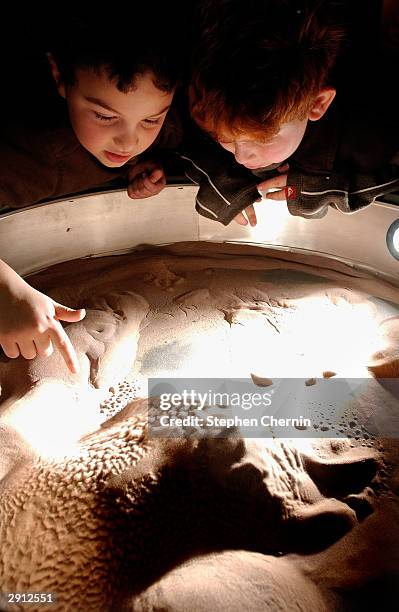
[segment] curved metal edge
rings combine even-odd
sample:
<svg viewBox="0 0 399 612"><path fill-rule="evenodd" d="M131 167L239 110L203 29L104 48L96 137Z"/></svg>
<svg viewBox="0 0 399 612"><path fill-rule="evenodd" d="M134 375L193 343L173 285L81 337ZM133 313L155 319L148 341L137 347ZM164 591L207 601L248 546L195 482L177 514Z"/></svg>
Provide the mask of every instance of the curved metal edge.
<svg viewBox="0 0 399 612"><path fill-rule="evenodd" d="M0 256L23 276L35 272L54 264L74 259L120 254L131 252L140 245L161 245L185 241L236 242L295 252L318 254L364 270L395 283L399 283L399 264L386 247L387 230L399 216L399 209L395 205L377 202L352 215L346 215L332 209L321 219L305 219L290 215L284 202L264 201L256 205L258 220L257 226L253 228L232 223L227 227L199 216L194 209L196 186L187 185L166 187L158 196L143 200L131 200L124 189L75 197L17 210L0 216Z"/></svg>

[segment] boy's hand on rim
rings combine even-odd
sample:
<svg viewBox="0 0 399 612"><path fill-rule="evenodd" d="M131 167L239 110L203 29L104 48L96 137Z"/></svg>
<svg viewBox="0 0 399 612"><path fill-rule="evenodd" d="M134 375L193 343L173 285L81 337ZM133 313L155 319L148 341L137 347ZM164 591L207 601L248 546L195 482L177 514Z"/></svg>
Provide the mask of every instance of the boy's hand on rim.
<svg viewBox="0 0 399 612"><path fill-rule="evenodd" d="M256 204L260 202L264 199L281 201L287 199L287 195L286 191L287 187L287 179L289 167L288 163L285 163L277 169L280 174L270 179L263 181L257 185L257 189L261 196L255 200ZM253 205L250 205L233 218L237 223L244 226L249 223L252 227L256 226L257 220L255 210ZM274 191L269 191L271 189Z"/></svg>
<svg viewBox="0 0 399 612"><path fill-rule="evenodd" d="M129 171L129 179L128 194L131 199L142 199L156 195L162 191L166 184L166 179L163 168L156 162L147 161L145 162L138 163Z"/></svg>

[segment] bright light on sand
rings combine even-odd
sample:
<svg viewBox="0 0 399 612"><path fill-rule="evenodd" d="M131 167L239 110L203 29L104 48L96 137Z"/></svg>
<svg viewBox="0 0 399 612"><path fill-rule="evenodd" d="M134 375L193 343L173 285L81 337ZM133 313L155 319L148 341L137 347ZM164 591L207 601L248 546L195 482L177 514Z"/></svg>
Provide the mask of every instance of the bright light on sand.
<svg viewBox="0 0 399 612"><path fill-rule="evenodd" d="M84 388L73 388L56 381L43 381L31 390L26 396L12 404L2 417L2 422L14 428L34 450L46 457L60 457L73 454L78 450L76 443L81 436L96 429L104 419L98 409L98 402L97 391Z"/></svg>

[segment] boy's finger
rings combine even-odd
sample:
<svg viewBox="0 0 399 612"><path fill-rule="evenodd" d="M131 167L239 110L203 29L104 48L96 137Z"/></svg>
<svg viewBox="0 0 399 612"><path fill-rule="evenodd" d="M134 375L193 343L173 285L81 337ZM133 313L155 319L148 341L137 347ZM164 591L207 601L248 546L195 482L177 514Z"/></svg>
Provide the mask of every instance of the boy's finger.
<svg viewBox="0 0 399 612"><path fill-rule="evenodd" d="M85 309L73 309L65 306L58 303L54 302L55 312L55 319L70 322L76 322L81 321L85 317L86 313Z"/></svg>
<svg viewBox="0 0 399 612"><path fill-rule="evenodd" d="M165 178L162 171L162 177L155 183L152 182L149 177L141 175L143 176L140 179L135 181L129 185L127 190L128 194L131 199L141 199L153 196L158 194L163 188L166 183Z"/></svg>
<svg viewBox="0 0 399 612"><path fill-rule="evenodd" d="M128 185L128 187L127 192L129 197L132 199L139 199L140 197L140 191L136 183L132 183Z"/></svg>
<svg viewBox="0 0 399 612"><path fill-rule="evenodd" d="M29 341L23 342L19 342L19 349L22 356L26 359L30 360L35 358L37 354L36 347L34 344L33 339Z"/></svg>
<svg viewBox="0 0 399 612"><path fill-rule="evenodd" d="M255 211L253 205L249 205L245 210L246 215L251 226L255 226L257 223L257 219Z"/></svg>
<svg viewBox="0 0 399 612"><path fill-rule="evenodd" d="M248 222L243 213L238 213L234 218L235 221L239 224L244 226L248 224Z"/></svg>
<svg viewBox="0 0 399 612"><path fill-rule="evenodd" d="M34 340L34 343L36 347L37 353L39 355L43 357L49 357L53 352L53 346L51 341L49 337L44 335L42 335Z"/></svg>
<svg viewBox="0 0 399 612"><path fill-rule="evenodd" d="M18 345L14 342L3 342L1 345L6 356L12 359L19 357L20 353L20 351Z"/></svg>
<svg viewBox="0 0 399 612"><path fill-rule="evenodd" d="M133 193L132 191L129 195L132 199L144 199L150 197L154 195L154 193L149 193L148 190L142 187L141 189L135 189Z"/></svg>
<svg viewBox="0 0 399 612"><path fill-rule="evenodd" d="M138 197L138 195L141 191L143 188L144 184L143 180L146 175L145 173L140 173L140 175L139 175L129 182L128 189L128 193L132 197Z"/></svg>
<svg viewBox="0 0 399 612"><path fill-rule="evenodd" d="M287 179L287 175L286 174L282 174L282 175L277 176L262 182L257 185L257 189L259 192L263 192L267 191L271 188L278 188L278 187L282 188L286 186Z"/></svg>
<svg viewBox="0 0 399 612"><path fill-rule="evenodd" d="M60 352L67 366L72 373L76 373L79 372L79 362L76 353L70 340L68 336L59 322L55 321L52 329L49 329L49 335L51 340L53 344Z"/></svg>
<svg viewBox="0 0 399 612"><path fill-rule="evenodd" d="M158 168L153 170L149 177L152 183L154 183L154 184L161 180L164 176L164 173L162 169L160 168Z"/></svg>
<svg viewBox="0 0 399 612"><path fill-rule="evenodd" d="M277 190L279 191L275 191L268 193L265 194L265 199L279 201L286 200L286 194L285 190Z"/></svg>
<svg viewBox="0 0 399 612"><path fill-rule="evenodd" d="M289 168L289 164L287 163L286 163L276 169L281 173L288 172Z"/></svg>
<svg viewBox="0 0 399 612"><path fill-rule="evenodd" d="M143 178L143 182L144 190L148 191L149 196L150 195L154 195L156 192L157 194L158 186L158 185L151 181L149 177L145 176L147 177Z"/></svg>

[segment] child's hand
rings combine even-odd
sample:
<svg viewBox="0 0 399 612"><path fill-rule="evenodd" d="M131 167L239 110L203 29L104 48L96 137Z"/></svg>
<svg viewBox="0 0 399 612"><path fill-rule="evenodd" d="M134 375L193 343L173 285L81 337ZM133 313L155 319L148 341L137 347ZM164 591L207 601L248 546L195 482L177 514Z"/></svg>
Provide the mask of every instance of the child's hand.
<svg viewBox="0 0 399 612"><path fill-rule="evenodd" d="M237 223L245 226L249 222L251 226L256 226L257 222L257 219L254 207L255 206L251 205L246 207L243 211L237 214L234 219ZM259 197L254 201L257 203L261 202L263 198Z"/></svg>
<svg viewBox="0 0 399 612"><path fill-rule="evenodd" d="M288 164L284 164L277 169L280 175L267 180L257 185L257 189L263 198L274 200L287 200L287 195L286 191L289 166ZM270 189L273 189L273 192L269 192Z"/></svg>
<svg viewBox="0 0 399 612"><path fill-rule="evenodd" d="M286 200L287 175L289 168L289 164L284 164L277 169L281 174L265 181L257 185L257 189L261 195L255 202L261 202L263 198L275 200ZM247 225L249 220L250 226L255 226L257 223L256 213L253 205L249 205L245 210L234 217L234 220L241 225ZM270 188L274 191L269 192Z"/></svg>
<svg viewBox="0 0 399 612"><path fill-rule="evenodd" d="M136 164L131 170L129 174L129 179L128 194L131 199L140 199L150 197L156 195L162 191L166 184L166 178L162 167L157 162L147 161Z"/></svg>
<svg viewBox="0 0 399 612"><path fill-rule="evenodd" d="M44 356L51 356L54 347L58 348L70 371L74 373L79 372L79 363L75 351L69 338L59 321L77 322L83 319L86 313L84 309L76 310L63 306L40 292L34 289L13 271L8 270L7 286L0 287L0 345L8 357L16 358L20 355L27 359L34 359L37 355Z"/></svg>

